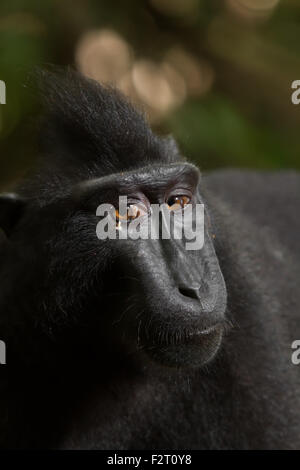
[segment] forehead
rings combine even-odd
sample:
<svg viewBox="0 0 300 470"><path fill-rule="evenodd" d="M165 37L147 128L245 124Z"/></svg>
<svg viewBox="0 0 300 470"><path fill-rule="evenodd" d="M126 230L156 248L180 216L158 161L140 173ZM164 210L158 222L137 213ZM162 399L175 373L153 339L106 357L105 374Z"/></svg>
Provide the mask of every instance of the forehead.
<svg viewBox="0 0 300 470"><path fill-rule="evenodd" d="M200 173L198 169L194 165L187 163L175 163L166 165L153 165L130 171L118 173L99 178L84 181L77 186L77 190L82 194L86 194L101 190L116 189L120 192L124 192L131 190L154 190L165 189L174 185L182 185L185 187L193 188L198 184Z"/></svg>

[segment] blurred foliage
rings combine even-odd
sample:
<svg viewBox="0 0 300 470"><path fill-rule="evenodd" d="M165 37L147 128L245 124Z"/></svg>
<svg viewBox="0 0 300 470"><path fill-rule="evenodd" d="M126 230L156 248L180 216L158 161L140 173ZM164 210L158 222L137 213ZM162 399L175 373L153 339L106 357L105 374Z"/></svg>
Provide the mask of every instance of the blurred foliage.
<svg viewBox="0 0 300 470"><path fill-rule="evenodd" d="M118 73L118 67L122 61L125 76L117 84L144 108L156 130L162 133L173 133L178 140L183 152L203 169L232 166L275 169L300 167L300 106L291 104L291 82L300 78L300 1L294 0L133 0L129 2L102 0L0 0L0 79L5 81L7 89L7 104L0 106L0 186L8 186L21 176L32 163L36 154L34 117L37 110L37 101L33 90L24 86L28 74L34 66L50 63L62 65L72 64L100 81L107 62L106 76ZM115 48L110 55L110 45Z"/></svg>

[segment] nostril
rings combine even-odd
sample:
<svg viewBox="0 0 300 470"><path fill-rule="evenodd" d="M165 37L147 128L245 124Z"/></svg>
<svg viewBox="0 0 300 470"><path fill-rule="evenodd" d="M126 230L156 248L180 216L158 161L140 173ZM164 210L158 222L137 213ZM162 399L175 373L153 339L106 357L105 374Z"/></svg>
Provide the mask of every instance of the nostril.
<svg viewBox="0 0 300 470"><path fill-rule="evenodd" d="M180 286L179 289L179 291L183 296L199 300L199 287L194 287Z"/></svg>

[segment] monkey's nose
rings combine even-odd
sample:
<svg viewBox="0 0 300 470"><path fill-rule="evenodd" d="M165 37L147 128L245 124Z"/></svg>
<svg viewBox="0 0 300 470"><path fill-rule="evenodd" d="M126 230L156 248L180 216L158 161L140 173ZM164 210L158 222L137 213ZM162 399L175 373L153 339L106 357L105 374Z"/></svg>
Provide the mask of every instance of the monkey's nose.
<svg viewBox="0 0 300 470"><path fill-rule="evenodd" d="M180 285L179 287L179 291L183 296L194 299L199 300L200 300L200 285L196 284L194 285L188 286Z"/></svg>

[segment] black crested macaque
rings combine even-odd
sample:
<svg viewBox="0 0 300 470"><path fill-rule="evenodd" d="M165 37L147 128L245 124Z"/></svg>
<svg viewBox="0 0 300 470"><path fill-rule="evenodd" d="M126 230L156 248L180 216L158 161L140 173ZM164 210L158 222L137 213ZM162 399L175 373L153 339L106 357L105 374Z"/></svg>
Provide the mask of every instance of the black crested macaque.
<svg viewBox="0 0 300 470"><path fill-rule="evenodd" d="M238 171L220 171L201 176L198 169L183 159L173 139L156 137L139 113L117 92L71 71L41 72L41 86L48 109L41 124L40 158L36 169L14 192L0 197L0 339L6 343L7 363L1 367L0 392L0 448L106 449L300 449L300 367L291 362L291 343L300 337L300 217L300 177L293 171L277 173ZM188 204L203 203L205 208L205 238L202 250L187 250L182 239L100 239L96 236L97 208L102 203L116 205L120 195L127 195L132 220L147 215L152 204L165 204L170 210L183 211Z"/></svg>

